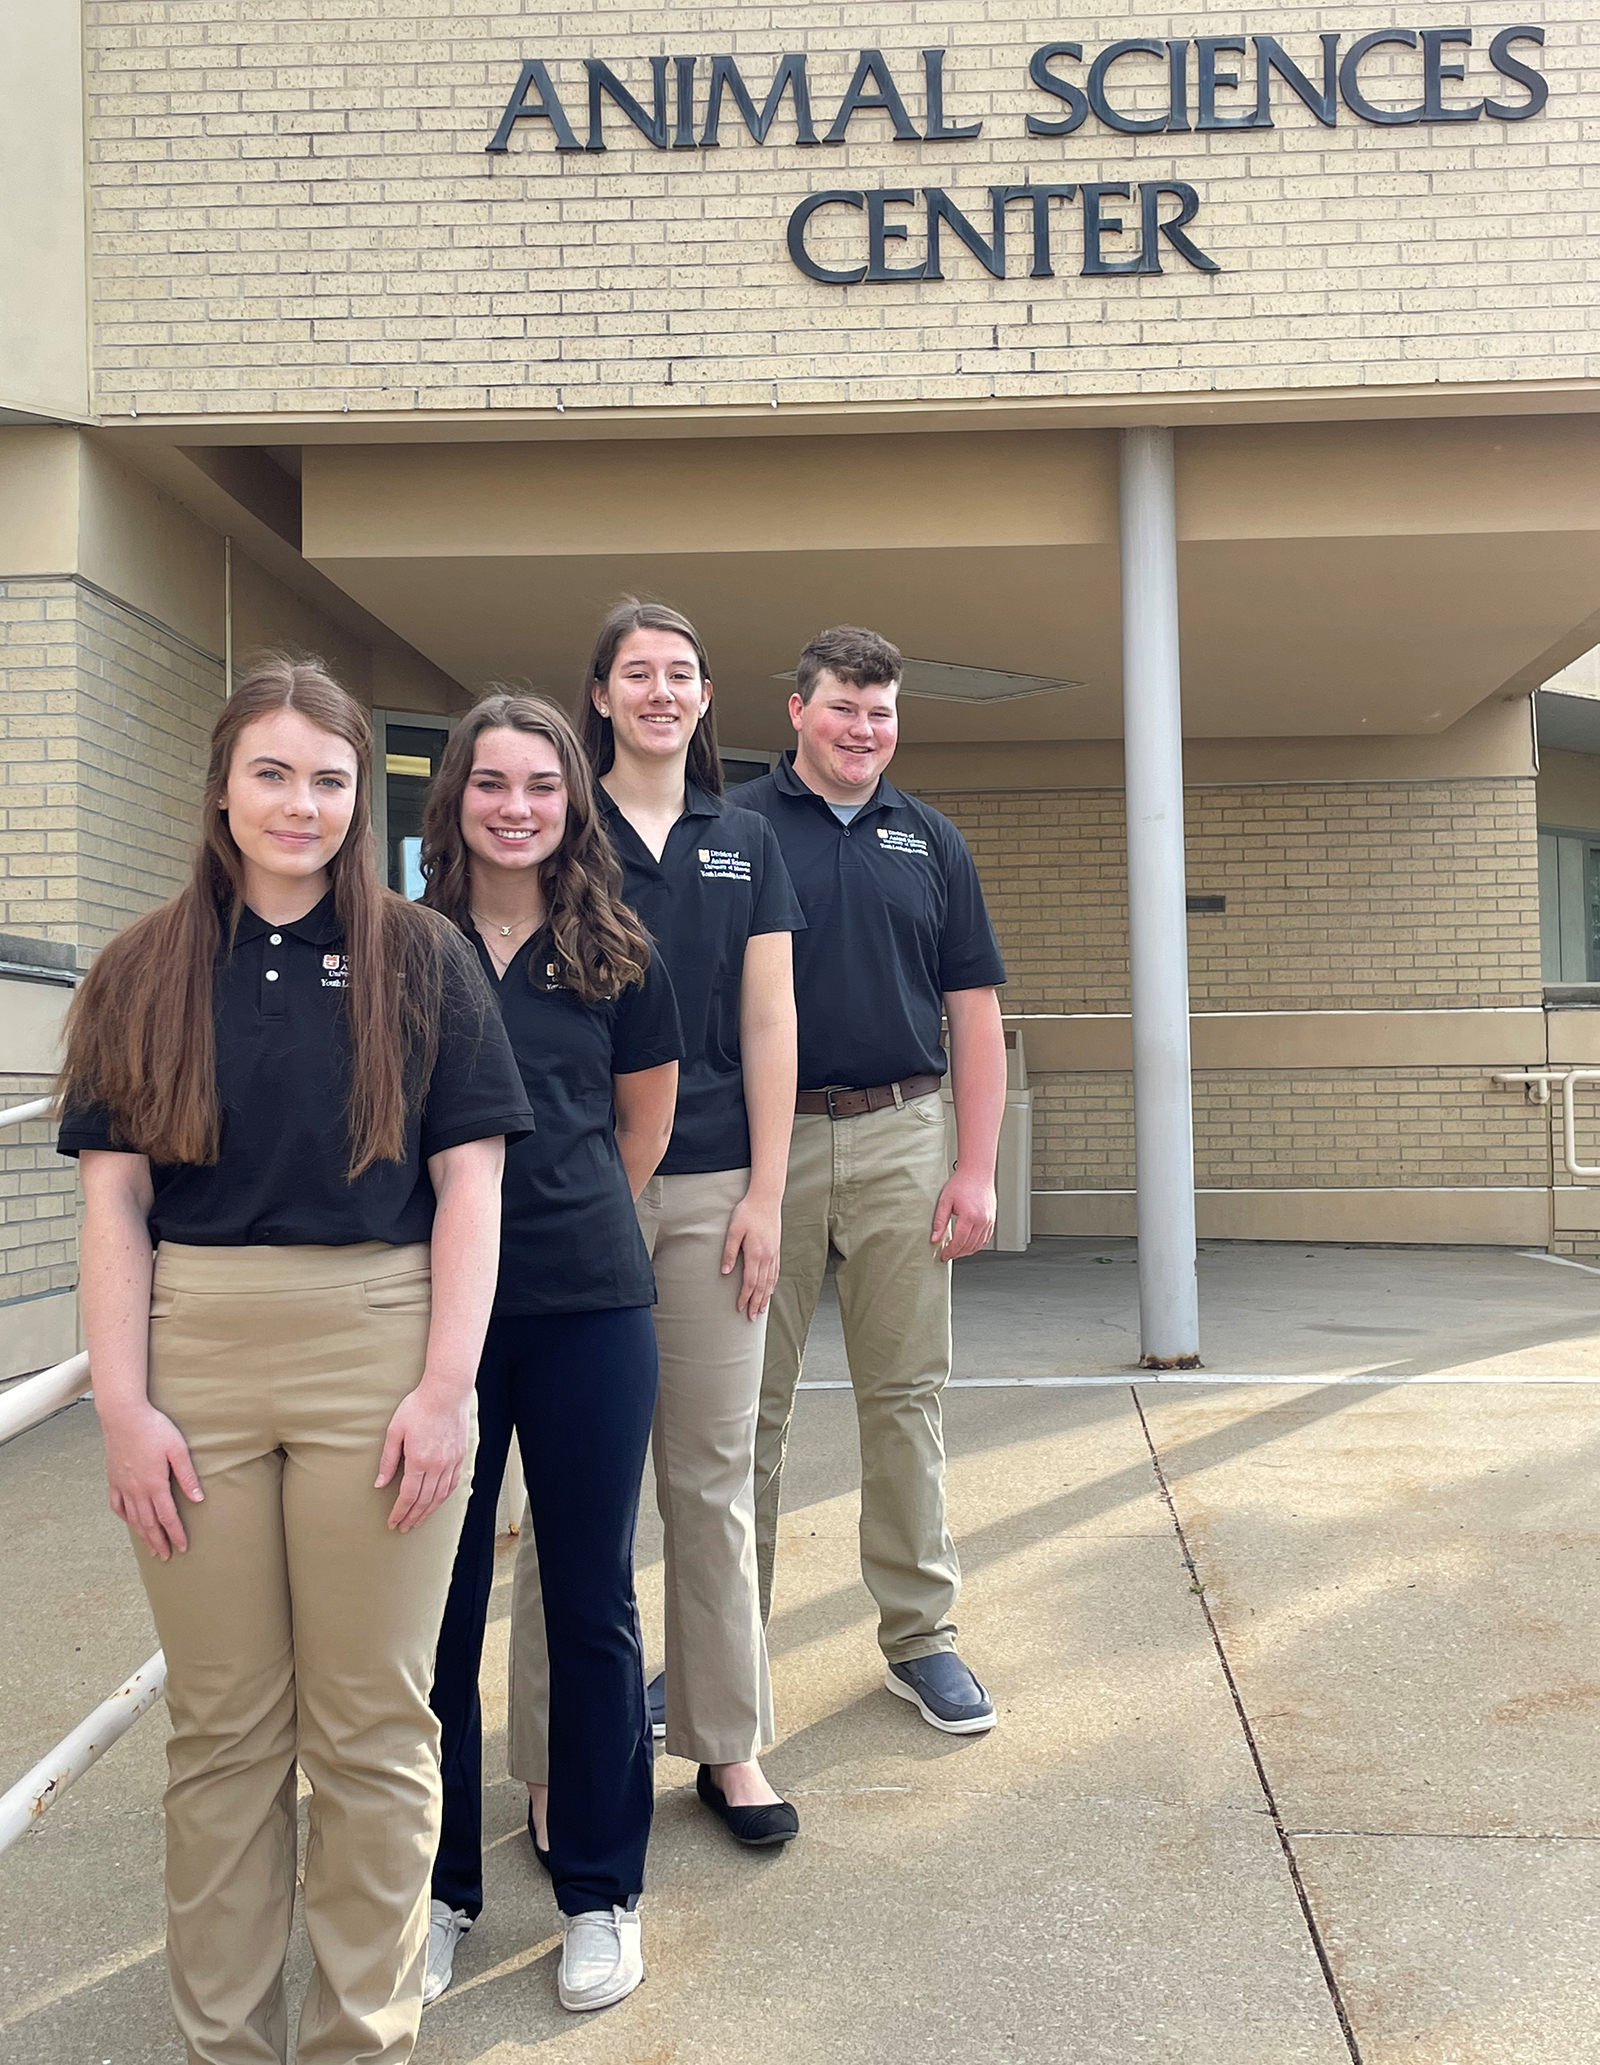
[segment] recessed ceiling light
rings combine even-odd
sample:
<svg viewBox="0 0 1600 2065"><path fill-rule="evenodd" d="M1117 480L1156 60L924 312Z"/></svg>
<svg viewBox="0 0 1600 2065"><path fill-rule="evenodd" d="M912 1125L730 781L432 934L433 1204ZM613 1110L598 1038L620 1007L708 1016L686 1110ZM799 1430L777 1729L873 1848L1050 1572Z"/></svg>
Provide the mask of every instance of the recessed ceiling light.
<svg viewBox="0 0 1600 2065"><path fill-rule="evenodd" d="M907 658L900 690L906 696L973 704L981 704L1055 693L1083 686L1082 680L1054 677L1040 677L1010 671ZM779 680L794 680L796 671L792 669L773 677Z"/></svg>

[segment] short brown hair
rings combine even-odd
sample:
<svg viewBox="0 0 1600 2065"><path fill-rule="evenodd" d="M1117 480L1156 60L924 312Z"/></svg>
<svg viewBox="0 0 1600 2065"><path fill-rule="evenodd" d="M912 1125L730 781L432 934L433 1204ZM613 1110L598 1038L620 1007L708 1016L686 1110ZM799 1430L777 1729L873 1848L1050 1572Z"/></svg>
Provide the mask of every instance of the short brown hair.
<svg viewBox="0 0 1600 2065"><path fill-rule="evenodd" d="M902 654L890 641L869 629L853 626L836 626L815 636L801 654L796 673L796 686L802 702L808 702L822 672L831 672L839 682L857 688L898 683L905 668Z"/></svg>

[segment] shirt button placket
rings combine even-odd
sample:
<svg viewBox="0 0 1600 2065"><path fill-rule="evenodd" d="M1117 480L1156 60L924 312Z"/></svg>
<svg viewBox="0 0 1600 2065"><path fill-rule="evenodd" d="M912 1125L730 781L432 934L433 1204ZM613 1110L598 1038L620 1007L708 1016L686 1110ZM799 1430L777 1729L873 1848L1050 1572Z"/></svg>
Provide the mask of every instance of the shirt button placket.
<svg viewBox="0 0 1600 2065"><path fill-rule="evenodd" d="M281 969L271 965L270 956L264 956L268 962L264 969L262 1010L264 1016L280 1018L285 1016L284 994L281 989ZM277 931L268 935L267 949L282 947L284 937Z"/></svg>

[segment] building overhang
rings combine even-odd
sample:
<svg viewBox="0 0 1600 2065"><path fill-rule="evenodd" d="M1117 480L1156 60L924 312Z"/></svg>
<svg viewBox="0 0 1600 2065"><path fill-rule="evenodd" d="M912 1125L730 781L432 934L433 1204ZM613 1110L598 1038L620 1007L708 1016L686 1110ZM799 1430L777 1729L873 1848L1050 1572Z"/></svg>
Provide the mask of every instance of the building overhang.
<svg viewBox="0 0 1600 2065"><path fill-rule="evenodd" d="M984 706L919 700L915 731L926 740L1115 738L1121 725L1115 433L980 432L906 437L304 447L304 554L362 606L463 683L516 678L568 697L579 682L598 615L623 592L668 599L702 626L715 662L724 734L754 745L784 740L782 675L817 628L844 620L873 624L918 659L1070 680L1073 688ZM1588 622L1600 607L1600 420L1573 418L1188 429L1178 444L1185 725L1198 738L1438 733L1496 692L1528 692L1597 635Z"/></svg>

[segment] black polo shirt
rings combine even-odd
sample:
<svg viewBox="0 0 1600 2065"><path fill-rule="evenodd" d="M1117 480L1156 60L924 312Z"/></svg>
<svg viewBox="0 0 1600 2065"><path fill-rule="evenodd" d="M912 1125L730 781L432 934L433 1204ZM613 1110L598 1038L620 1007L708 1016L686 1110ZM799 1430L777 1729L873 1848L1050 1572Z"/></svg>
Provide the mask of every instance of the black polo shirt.
<svg viewBox="0 0 1600 2065"><path fill-rule="evenodd" d="M641 985L631 986L613 1003L589 1005L563 985L547 928L524 943L499 981L482 940L473 935L482 966L496 994L535 1120L535 1132L508 1148L502 1197L500 1268L494 1308L497 1314L536 1315L647 1306L655 1302L654 1279L615 1135L613 1079L682 1059L683 1043L671 982L659 954L653 954Z"/></svg>
<svg viewBox="0 0 1600 2065"><path fill-rule="evenodd" d="M799 1088L875 1087L925 1073L943 1073L948 1063L941 1043L942 998L946 992L1001 985L1007 976L972 857L959 831L937 810L896 790L886 778L847 825L798 777L789 752L772 772L740 788L740 802L770 820L805 914L807 929L795 942L795 978L799 1033Z"/></svg>
<svg viewBox="0 0 1600 2065"><path fill-rule="evenodd" d="M667 965L681 1018L685 1049L674 1130L661 1172L676 1175L748 1167L751 1148L740 1060L739 1003L746 943L754 935L802 930L806 922L779 853L777 840L767 819L690 785L686 789L685 812L670 833L659 864L606 791L600 790L601 811L625 874L625 899L645 924Z"/></svg>
<svg viewBox="0 0 1600 2065"><path fill-rule="evenodd" d="M247 907L232 952L220 951L214 977L215 1056L221 1115L219 1160L211 1166L151 1164L154 1199L149 1221L152 1239L200 1246L406 1244L429 1239L436 1205L426 1162L435 1153L482 1137L522 1138L534 1123L506 1034L466 941L444 926L444 984L437 1057L422 1099L406 1121L404 1161L378 1161L351 1184L345 1104L351 1052L343 1001L348 979L332 892L296 922L271 927ZM103 1109L68 1110L58 1136L58 1151L73 1157L86 1150L127 1151Z"/></svg>

